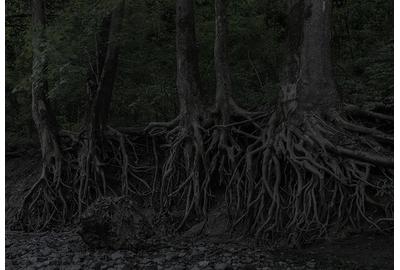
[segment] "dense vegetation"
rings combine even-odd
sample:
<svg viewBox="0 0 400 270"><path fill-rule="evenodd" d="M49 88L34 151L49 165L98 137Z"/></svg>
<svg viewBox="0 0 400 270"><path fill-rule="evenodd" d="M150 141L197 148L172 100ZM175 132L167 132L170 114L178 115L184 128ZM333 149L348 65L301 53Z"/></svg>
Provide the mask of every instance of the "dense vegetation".
<svg viewBox="0 0 400 270"><path fill-rule="evenodd" d="M145 0L127 2L123 29L121 35L122 48L112 105L111 120L114 126L146 125L149 121L168 120L178 112L175 79L175 0ZM339 90L346 101L361 102L368 100L380 100L393 95L393 2L384 0L364 1L360 0L334 1L333 45L335 76ZM279 88L279 74L283 61L286 18L283 1L233 1L228 11L230 28L229 45L230 64L232 69L233 93L237 102L247 108L266 106L276 99ZM48 46L50 98L55 107L59 123L65 128L77 130L84 111L86 88L86 77L89 61L94 58L95 49L94 35L104 13L114 1L90 1L70 0L48 2ZM32 56L31 42L30 1L6 1L6 57L7 61L6 92L7 130L9 135L15 133L19 136L32 136L33 128L30 109L30 83ZM213 100L215 85L213 58L214 34L214 13L213 1L199 0L196 4L196 22L200 71L204 90L209 101Z"/></svg>
<svg viewBox="0 0 400 270"><path fill-rule="evenodd" d="M198 0L156 1L54 1L33 0L30 8L23 2L7 3L7 124L9 141L30 137L39 138L43 164L40 178L27 194L18 217L24 229L36 230L75 219L97 198L110 195L132 196L149 202L160 218L172 218L172 212L178 212L172 222L178 231L198 218L206 220L209 210L217 204L223 204L232 228L241 228L258 237L273 239L285 238L291 245L349 227L360 229L367 225L379 230L390 229L393 211L393 138L392 134L393 58L393 35L392 4L388 1L329 0L259 1Z"/></svg>

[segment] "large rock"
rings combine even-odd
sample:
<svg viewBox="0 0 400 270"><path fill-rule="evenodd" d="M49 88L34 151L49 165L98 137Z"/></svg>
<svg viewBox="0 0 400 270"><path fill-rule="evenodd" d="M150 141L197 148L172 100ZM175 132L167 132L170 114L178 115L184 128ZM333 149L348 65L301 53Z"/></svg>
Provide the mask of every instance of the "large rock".
<svg viewBox="0 0 400 270"><path fill-rule="evenodd" d="M137 249L143 246L145 242L152 234L152 228L146 217L138 208L132 200L126 197L107 197L99 199L87 208L81 219L79 234L87 245L93 248L109 248L117 250L120 249Z"/></svg>
<svg viewBox="0 0 400 270"><path fill-rule="evenodd" d="M229 225L230 225L225 204L222 202L217 206L213 208L209 211L206 219L194 225L189 229L183 233L183 237L188 238L196 237L201 234L211 236L219 236L223 235L228 232L230 228Z"/></svg>

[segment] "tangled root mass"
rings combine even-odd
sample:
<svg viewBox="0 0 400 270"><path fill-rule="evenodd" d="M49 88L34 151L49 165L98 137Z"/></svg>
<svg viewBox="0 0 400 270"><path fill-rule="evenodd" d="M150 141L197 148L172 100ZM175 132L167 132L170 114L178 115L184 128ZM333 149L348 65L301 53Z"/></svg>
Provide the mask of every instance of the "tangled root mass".
<svg viewBox="0 0 400 270"><path fill-rule="evenodd" d="M287 119L278 111L259 114L236 113L228 125L212 121L205 124L197 118L185 122L181 116L169 123L152 123L147 129L148 133L134 136L109 128L105 142L88 149L83 137L69 135L65 141L70 147L64 149L63 167L49 172L50 175L59 175L57 182L42 177L32 188L26 197L22 213L24 227L33 229L44 228L50 223L65 222L74 218L95 199L107 195L133 195L141 197L152 197L153 206L161 214L181 213L175 229L182 229L192 218L206 218L208 212L222 191L232 228L241 228L260 239L285 239L289 245L317 238L345 228L371 228L379 230L391 229L393 220L393 163L392 154L393 137L383 132L363 124L357 124L336 113L324 118L317 114L307 114L299 120ZM153 158L144 165L136 150L141 149L141 158L153 152Z"/></svg>

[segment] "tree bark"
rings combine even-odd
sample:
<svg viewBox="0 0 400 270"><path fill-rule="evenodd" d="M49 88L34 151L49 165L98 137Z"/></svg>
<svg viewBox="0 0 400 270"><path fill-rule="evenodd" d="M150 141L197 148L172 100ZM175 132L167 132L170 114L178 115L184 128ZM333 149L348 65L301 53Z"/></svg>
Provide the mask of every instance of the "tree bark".
<svg viewBox="0 0 400 270"><path fill-rule="evenodd" d="M121 0L107 16L103 20L96 38L96 68L91 68L92 72L89 78L87 87L88 91L89 104L83 131L86 135L88 139L83 142L79 155L79 168L80 172L79 187L79 198L78 211L81 216L83 206L82 202L89 203L92 195L90 192L97 191L93 198L96 198L106 193L108 183L104 164L111 161L107 158L108 148L111 144L106 141L107 124L118 63L119 45L119 35L123 17L124 0ZM125 162L121 167L122 174L121 179L125 188L126 179ZM120 150L125 151L125 145L120 145ZM126 153L122 153L123 160L126 161ZM126 188L122 191L126 193Z"/></svg>
<svg viewBox="0 0 400 270"><path fill-rule="evenodd" d="M288 15L288 49L287 66L283 76L282 101L284 105L285 113L289 114L294 111L301 113L312 111L317 111L323 113L335 108L337 104L337 96L332 69L330 44L331 40L331 16L332 4L331 0L288 0L288 6L289 10Z"/></svg>
<svg viewBox="0 0 400 270"><path fill-rule="evenodd" d="M198 54L195 33L194 10L194 5L193 0L177 0L176 5L176 44L177 66L177 87L180 104L180 113L185 126L191 125L193 120L198 118L200 108L199 105L201 90L198 63Z"/></svg>
<svg viewBox="0 0 400 270"><path fill-rule="evenodd" d="M41 151L44 164L44 167L54 162L53 158L59 159L61 152L58 140L58 130L55 116L51 108L47 95L48 90L47 71L46 39L45 35L46 26L45 5L45 1L41 0L32 0L32 24L33 28L32 35L33 60L32 75L32 115L35 123L39 138L41 147ZM43 173L45 173L45 167Z"/></svg>
<svg viewBox="0 0 400 270"><path fill-rule="evenodd" d="M46 27L45 4L45 0L32 0L32 47L33 55L32 78L32 117L36 127L41 147L42 161L42 170L41 175L37 182L33 185L24 197L18 218L22 225L24 230L34 230L43 229L50 221L58 218L63 219L65 216L67 206L63 197L63 157L59 141L58 130L58 126L47 96L48 92L47 69L46 40L46 36L45 31Z"/></svg>
<svg viewBox="0 0 400 270"><path fill-rule="evenodd" d="M268 122L261 122L262 129L258 136L241 131L252 143L245 143L246 150L242 168L238 165L238 177L231 180L233 186L241 190L231 190L227 202L232 201L238 213L234 226L246 222L250 232L255 232L255 239L261 236L286 238L288 245L297 245L307 238L319 237L338 225L348 225L349 219L358 220L358 223L351 222L356 229L362 227L361 220L380 229L379 220L369 217L369 212L380 213L385 218L391 215L391 199L386 202L384 209L369 202L365 186L373 187L371 193L392 195L385 191L385 185L375 184L377 179L370 168L377 165L384 172L379 176L389 183L392 181L390 168L386 174L384 167L392 167L393 159L375 154L376 150L365 152L366 147L379 145L375 139L391 142L393 137L386 135L382 132L347 122L340 114L337 95L332 72L330 41L332 0L288 0L287 61L282 80L281 106L272 112ZM370 137L359 138L367 133Z"/></svg>
<svg viewBox="0 0 400 270"><path fill-rule="evenodd" d="M230 115L230 104L232 101L231 93L232 91L232 85L229 65L228 56L228 22L226 12L227 7L229 3L229 0L215 0L215 34L214 55L216 74L216 109L221 115L223 125L229 121Z"/></svg>
<svg viewBox="0 0 400 270"><path fill-rule="evenodd" d="M111 103L113 86L115 81L118 62L119 49L118 42L123 15L124 1L120 1L111 13L103 20L99 34L97 36L97 58L95 80L91 79L92 83L88 86L90 103L90 112L88 116L88 127L97 130L102 130L106 127Z"/></svg>

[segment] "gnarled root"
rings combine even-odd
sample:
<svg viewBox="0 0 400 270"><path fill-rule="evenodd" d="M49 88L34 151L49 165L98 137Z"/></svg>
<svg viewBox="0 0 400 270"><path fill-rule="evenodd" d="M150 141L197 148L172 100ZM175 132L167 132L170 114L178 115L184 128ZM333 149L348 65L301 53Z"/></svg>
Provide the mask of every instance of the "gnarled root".
<svg viewBox="0 0 400 270"><path fill-rule="evenodd" d="M29 190L25 195L22 201L22 204L16 217L16 226L21 226L24 231L36 231L43 230L51 221L55 221L59 223L63 223L65 222L68 209L67 199L65 194L70 192L70 187L64 180L69 173L69 165L59 151L55 151L50 159L43 161L41 174L39 179Z"/></svg>
<svg viewBox="0 0 400 270"><path fill-rule="evenodd" d="M103 136L89 139L86 133L76 134L69 133L64 131L61 135L67 138L64 143L63 156L60 154L52 159L52 163L43 163L43 169L41 177L25 196L19 216L20 222L25 230L31 230L35 231L44 229L49 225L57 225L67 223L80 216L87 206L101 196L134 194L145 197L151 193L151 187L144 178L151 174L152 167L147 165L139 164L139 159L136 151L137 147L132 138L109 126L104 132Z"/></svg>
<svg viewBox="0 0 400 270"><path fill-rule="evenodd" d="M247 148L245 155L239 162L227 188L227 200L236 214L234 226L244 223L250 233L254 233L257 238L285 238L289 244L294 244L327 234L332 229L348 226L359 228L366 222L375 228L384 229L383 225L378 222L380 218L391 219L393 210L391 205L393 200L387 192L387 187L393 185L391 174L392 159L383 157L362 149L371 144L360 143L354 135L347 132L343 119L336 118L333 122L326 122L316 115L306 115L300 124L280 118L278 113L274 113L271 117L261 133ZM376 166L386 172L376 177Z"/></svg>
<svg viewBox="0 0 400 270"><path fill-rule="evenodd" d="M147 166L140 166L134 142L128 136L113 128L109 127L104 131L103 136L89 140L83 140L81 150L78 156L79 169L75 178L75 189L77 192L77 205L79 216L85 208L96 199L102 196L111 195L125 195L132 194L145 196L150 193L151 187L143 177L152 169Z"/></svg>
<svg viewBox="0 0 400 270"><path fill-rule="evenodd" d="M147 129L152 136L157 137L163 137L166 144L162 146L168 149L167 157L155 158L157 161L161 159L163 165L161 169L160 182L154 186L153 192L154 196L158 195L159 209L159 213L164 214L172 209L183 210L183 216L179 224L176 228L177 231L183 226L189 217L193 214L197 216L205 216L207 212L207 206L209 198L209 184L210 180L204 146L205 138L204 131L197 118L186 119L182 115L172 121L167 123L151 123ZM176 208L183 205L183 209ZM156 150L154 155L158 156ZM156 163L156 167L160 166Z"/></svg>

